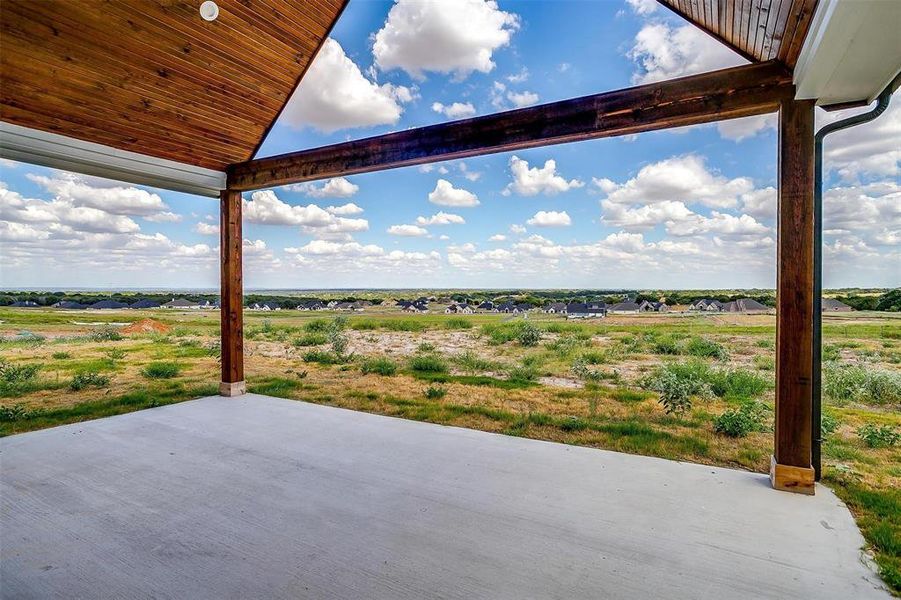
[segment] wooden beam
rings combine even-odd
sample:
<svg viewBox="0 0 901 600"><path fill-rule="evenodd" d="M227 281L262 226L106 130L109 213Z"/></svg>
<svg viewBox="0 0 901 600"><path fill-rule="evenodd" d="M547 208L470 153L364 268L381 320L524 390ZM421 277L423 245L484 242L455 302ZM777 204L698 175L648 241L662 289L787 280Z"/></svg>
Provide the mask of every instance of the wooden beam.
<svg viewBox="0 0 901 600"><path fill-rule="evenodd" d="M771 469L772 484L776 489L814 494L814 471L811 464L812 365L814 313L813 280L814 264L814 100L786 100L781 106L779 116L777 238L778 251L777 266L776 396L775 407L775 446Z"/></svg>
<svg viewBox="0 0 901 600"><path fill-rule="evenodd" d="M243 351L243 288L242 265L242 198L240 192L231 189L220 192L220 256L221 260L220 283L221 325L221 372L220 394L226 396L242 395L246 390L244 378Z"/></svg>
<svg viewBox="0 0 901 600"><path fill-rule="evenodd" d="M781 101L792 97L791 75L779 62L771 61L728 69L501 113L420 128L235 164L228 168L228 188L243 191L340 176L576 141L629 134L774 112Z"/></svg>

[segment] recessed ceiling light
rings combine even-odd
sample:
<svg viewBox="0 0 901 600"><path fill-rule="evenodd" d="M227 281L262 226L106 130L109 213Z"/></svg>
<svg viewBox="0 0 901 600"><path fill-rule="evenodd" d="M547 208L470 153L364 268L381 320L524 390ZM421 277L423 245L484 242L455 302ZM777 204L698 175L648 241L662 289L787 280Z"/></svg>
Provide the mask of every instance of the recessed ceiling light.
<svg viewBox="0 0 901 600"><path fill-rule="evenodd" d="M200 14L203 19L207 21L214 21L218 17L219 13L219 8L215 1L210 0L206 0L201 4L200 9Z"/></svg>

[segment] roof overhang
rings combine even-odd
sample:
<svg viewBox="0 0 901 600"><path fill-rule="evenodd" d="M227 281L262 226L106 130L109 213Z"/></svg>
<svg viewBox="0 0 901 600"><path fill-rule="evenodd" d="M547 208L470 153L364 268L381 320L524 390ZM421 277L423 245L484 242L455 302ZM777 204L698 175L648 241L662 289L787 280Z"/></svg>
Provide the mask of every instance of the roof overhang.
<svg viewBox="0 0 901 600"><path fill-rule="evenodd" d="M25 127L0 121L0 157L23 162L131 183L205 196L218 196L220 191L226 187L226 173L114 148L53 133Z"/></svg>
<svg viewBox="0 0 901 600"><path fill-rule="evenodd" d="M852 2L837 0L820 0L794 71L794 79L798 99L817 99L820 106L871 103L896 76L901 68L901 2L881 0L859 0Z"/></svg>

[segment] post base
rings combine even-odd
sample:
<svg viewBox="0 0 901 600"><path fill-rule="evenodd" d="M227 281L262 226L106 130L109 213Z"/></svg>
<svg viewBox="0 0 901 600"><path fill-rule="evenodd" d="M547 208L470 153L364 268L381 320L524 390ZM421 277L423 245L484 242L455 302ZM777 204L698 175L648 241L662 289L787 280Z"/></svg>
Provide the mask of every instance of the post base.
<svg viewBox="0 0 901 600"><path fill-rule="evenodd" d="M771 459L770 478L773 489L809 495L815 495L815 480L814 469L811 467L801 467L779 464L773 455Z"/></svg>
<svg viewBox="0 0 901 600"><path fill-rule="evenodd" d="M239 396L246 393L246 385L245 381L241 381L237 382L221 382L219 388L219 393L221 396L230 397Z"/></svg>

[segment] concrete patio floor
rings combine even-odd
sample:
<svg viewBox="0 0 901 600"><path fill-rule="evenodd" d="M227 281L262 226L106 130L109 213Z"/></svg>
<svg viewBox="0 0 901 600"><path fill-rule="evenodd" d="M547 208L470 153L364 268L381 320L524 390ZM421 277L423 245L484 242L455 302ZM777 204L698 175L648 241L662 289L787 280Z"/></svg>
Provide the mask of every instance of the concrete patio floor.
<svg viewBox="0 0 901 600"><path fill-rule="evenodd" d="M848 511L825 486L812 497L773 491L764 475L556 444L420 423L256 395L228 399L215 397L0 439L2 510L0 589L5 598L467 598L701 598L858 599L890 597L861 559L862 539Z"/></svg>

